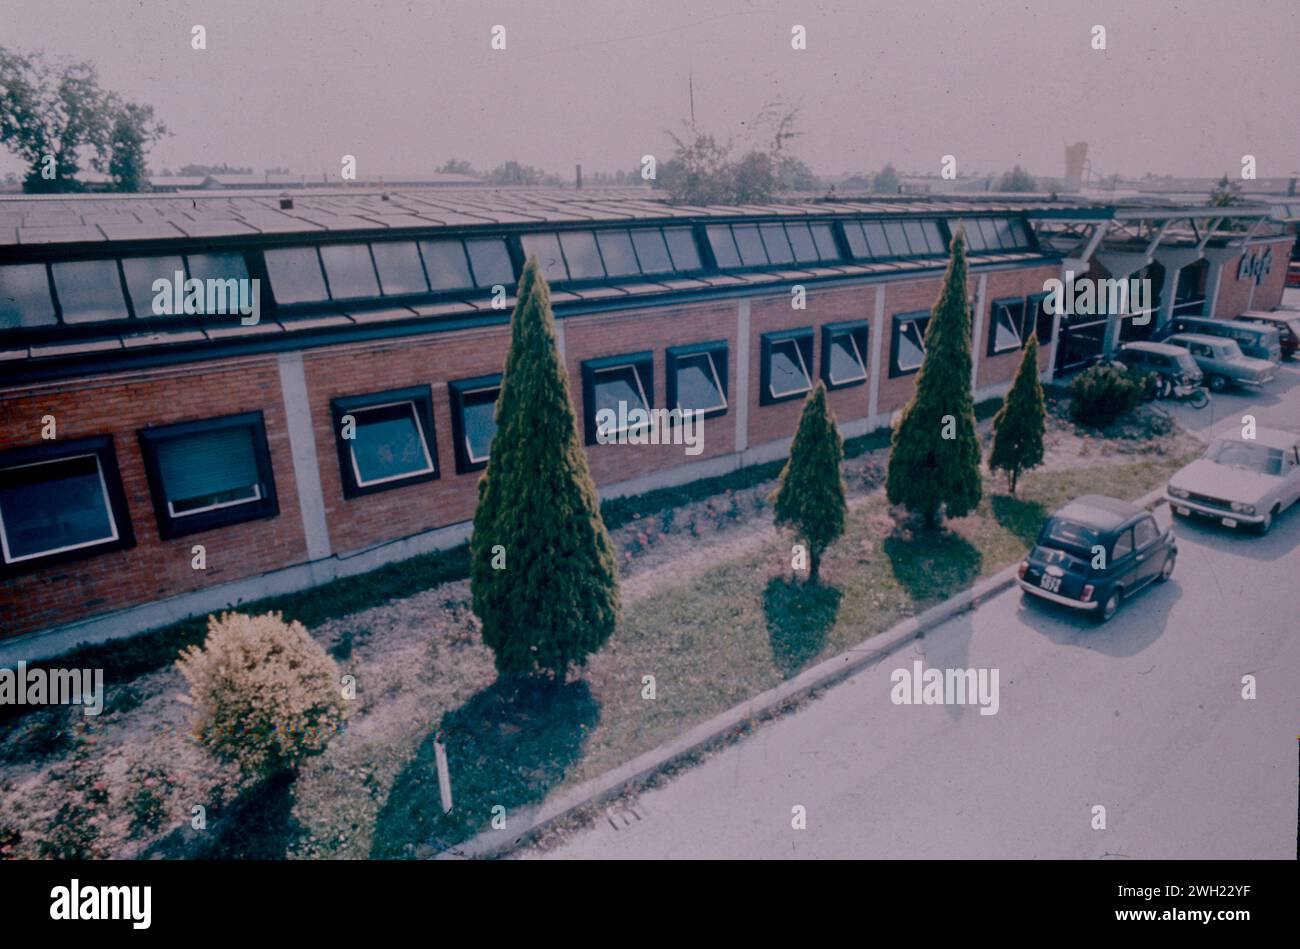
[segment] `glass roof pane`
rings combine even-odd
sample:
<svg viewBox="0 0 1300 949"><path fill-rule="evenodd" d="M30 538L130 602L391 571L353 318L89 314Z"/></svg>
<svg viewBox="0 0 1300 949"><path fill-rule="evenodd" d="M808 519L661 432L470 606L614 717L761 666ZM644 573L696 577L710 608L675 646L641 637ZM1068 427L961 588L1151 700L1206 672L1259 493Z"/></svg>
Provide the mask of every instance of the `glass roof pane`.
<svg viewBox="0 0 1300 949"><path fill-rule="evenodd" d="M741 256L742 263L746 266L759 266L768 264L768 258L759 235L757 225L736 225L731 228Z"/></svg>
<svg viewBox="0 0 1300 949"><path fill-rule="evenodd" d="M770 262L774 264L791 263L795 259L784 229L780 223L774 224L764 224L760 226L760 234Z"/></svg>
<svg viewBox="0 0 1300 949"><path fill-rule="evenodd" d="M631 238L625 230L597 231L597 239L607 273L611 276L619 276L640 273Z"/></svg>
<svg viewBox="0 0 1300 949"><path fill-rule="evenodd" d="M856 221L844 221L843 226L848 242L851 254L855 258L868 258L874 255L864 236L862 225Z"/></svg>
<svg viewBox="0 0 1300 949"><path fill-rule="evenodd" d="M824 261L839 259L839 252L836 246L830 225L825 223L815 223L810 225L810 230L816 245L819 256Z"/></svg>
<svg viewBox="0 0 1300 949"><path fill-rule="evenodd" d="M911 252L914 255L924 255L930 252L924 231L919 221L908 221L902 222Z"/></svg>
<svg viewBox="0 0 1300 949"><path fill-rule="evenodd" d="M961 219L950 223L951 230L955 233L958 228L964 229L968 250L977 251L985 249L986 245L982 232L975 220L971 219Z"/></svg>
<svg viewBox="0 0 1300 949"><path fill-rule="evenodd" d="M632 241L639 259L641 271L647 274L667 272L672 270L672 264L663 235L658 228L640 228L631 230Z"/></svg>
<svg viewBox="0 0 1300 949"><path fill-rule="evenodd" d="M26 327L55 324L56 318L44 264L23 264L19 265L0 266L0 328Z"/></svg>
<svg viewBox="0 0 1300 949"><path fill-rule="evenodd" d="M267 249L265 253L267 267L276 301L281 304L322 301L327 299L327 292L315 248L309 247Z"/></svg>
<svg viewBox="0 0 1300 949"><path fill-rule="evenodd" d="M985 218L979 218L974 222L978 224L983 236L984 248L990 250L997 250L1001 248L1001 245L997 235L997 228L992 220Z"/></svg>
<svg viewBox="0 0 1300 949"><path fill-rule="evenodd" d="M223 252L225 253L193 254L187 256L190 278L205 280L212 279L237 279L242 280L248 278L247 266L243 254L239 252Z"/></svg>
<svg viewBox="0 0 1300 949"><path fill-rule="evenodd" d="M525 259L536 255L543 276L551 283L567 280L568 276L557 235L549 233L523 234L521 238Z"/></svg>
<svg viewBox="0 0 1300 949"><path fill-rule="evenodd" d="M675 270L680 271L693 271L702 267L692 229L688 227L671 227L664 229L664 234L670 250Z"/></svg>
<svg viewBox="0 0 1300 949"><path fill-rule="evenodd" d="M887 221L881 223L889 243L891 255L896 257L909 256L911 252L905 237L902 225L896 221Z"/></svg>
<svg viewBox="0 0 1300 949"><path fill-rule="evenodd" d="M559 233L567 264L570 279L584 279L603 278L605 274L594 236L590 231L568 231Z"/></svg>
<svg viewBox="0 0 1300 949"><path fill-rule="evenodd" d="M372 243L371 249L378 272L382 294L389 295L427 292L428 288L418 249L414 241L384 241Z"/></svg>
<svg viewBox="0 0 1300 949"><path fill-rule="evenodd" d="M367 244L326 244L319 248L329 282L331 297L336 300L379 296L379 286Z"/></svg>
<svg viewBox="0 0 1300 949"><path fill-rule="evenodd" d="M801 262L817 262L820 256L807 223L786 223L786 230L795 259Z"/></svg>
<svg viewBox="0 0 1300 949"><path fill-rule="evenodd" d="M62 308L63 322L68 323L81 323L128 319L116 260L86 261L53 263L52 269L57 297Z"/></svg>
<svg viewBox="0 0 1300 949"><path fill-rule="evenodd" d="M474 285L463 247L459 240L440 240L438 241L421 241L419 245L427 273L430 287L434 291L467 289Z"/></svg>
<svg viewBox="0 0 1300 949"><path fill-rule="evenodd" d="M485 288L499 284L505 286L513 285L516 279L505 240L501 238L467 239L465 245L469 255L476 285Z"/></svg>
<svg viewBox="0 0 1300 949"><path fill-rule="evenodd" d="M739 267L741 263L740 258L731 235L731 229L727 226L708 226L706 230L718 266L723 269Z"/></svg>
<svg viewBox="0 0 1300 949"><path fill-rule="evenodd" d="M891 248L883 227L880 222L871 221L862 223L862 229L867 242L871 248L868 256L879 258L891 257L895 255Z"/></svg>
<svg viewBox="0 0 1300 949"><path fill-rule="evenodd" d="M122 265L128 290L137 319L160 315L172 315L174 302L172 286L178 279L183 289L186 278L183 261L180 256L157 256L151 257L123 258ZM153 304L158 292L153 289L154 282L161 279L169 282L165 292L168 302L166 310L160 313L155 311Z"/></svg>
<svg viewBox="0 0 1300 949"><path fill-rule="evenodd" d="M947 252L940 229L937 222L932 220L921 222L926 237L928 246L932 254L943 254Z"/></svg>

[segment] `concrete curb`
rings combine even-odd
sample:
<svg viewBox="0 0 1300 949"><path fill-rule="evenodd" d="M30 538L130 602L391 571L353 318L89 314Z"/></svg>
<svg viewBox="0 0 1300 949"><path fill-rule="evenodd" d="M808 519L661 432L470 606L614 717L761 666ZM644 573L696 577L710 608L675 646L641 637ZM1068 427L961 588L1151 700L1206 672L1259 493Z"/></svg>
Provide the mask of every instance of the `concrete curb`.
<svg viewBox="0 0 1300 949"><path fill-rule="evenodd" d="M955 596L868 639L842 653L821 662L789 680L707 720L670 742L642 754L626 763L540 804L517 812L509 819L526 823L523 830L487 831L441 854L434 859L485 858L504 855L579 808L613 799L670 765L721 742L742 725L758 721L818 691L837 684L881 660L928 631L1015 585L1018 564L1013 564ZM1133 503L1148 509L1163 499L1164 489L1158 488Z"/></svg>

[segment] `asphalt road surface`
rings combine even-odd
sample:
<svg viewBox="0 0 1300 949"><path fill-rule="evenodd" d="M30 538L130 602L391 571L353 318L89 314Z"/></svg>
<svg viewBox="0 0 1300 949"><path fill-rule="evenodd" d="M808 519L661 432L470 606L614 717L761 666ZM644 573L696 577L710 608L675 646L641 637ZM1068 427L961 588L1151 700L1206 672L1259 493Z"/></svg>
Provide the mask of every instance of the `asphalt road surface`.
<svg viewBox="0 0 1300 949"><path fill-rule="evenodd" d="M927 633L925 637L633 803L637 819L618 831L604 820L543 855L572 858L1296 858L1297 840L1297 738L1300 734L1300 509L1292 508L1264 538L1178 520L1179 559L1173 579L1135 595L1105 626L1011 590ZM891 673L919 659L930 668L998 669L999 707L995 715L981 715L977 706L893 704ZM1300 371L1292 362L1266 393L1215 396L1216 416L1200 415L1202 438L1253 410L1260 424L1300 431ZM1243 698L1243 676L1255 676L1257 698ZM796 805L806 810L806 830L791 826ZM1105 829L1094 829L1096 804L1105 807Z"/></svg>

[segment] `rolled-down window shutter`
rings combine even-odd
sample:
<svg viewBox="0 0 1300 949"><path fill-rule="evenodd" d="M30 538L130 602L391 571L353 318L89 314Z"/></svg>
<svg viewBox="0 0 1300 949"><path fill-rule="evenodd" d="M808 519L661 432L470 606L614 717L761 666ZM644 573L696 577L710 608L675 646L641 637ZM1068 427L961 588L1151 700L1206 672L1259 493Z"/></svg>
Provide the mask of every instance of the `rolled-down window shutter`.
<svg viewBox="0 0 1300 949"><path fill-rule="evenodd" d="M245 427L233 427L183 436L164 442L157 447L158 462L168 499L173 502L208 496L254 485L260 482L253 445L252 429Z"/></svg>

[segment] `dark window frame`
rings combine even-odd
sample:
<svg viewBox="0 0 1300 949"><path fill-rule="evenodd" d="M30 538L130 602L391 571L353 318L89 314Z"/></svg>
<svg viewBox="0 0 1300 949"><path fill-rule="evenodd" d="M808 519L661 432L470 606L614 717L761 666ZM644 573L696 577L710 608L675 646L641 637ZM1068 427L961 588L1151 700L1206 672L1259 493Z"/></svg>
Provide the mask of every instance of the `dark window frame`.
<svg viewBox="0 0 1300 949"><path fill-rule="evenodd" d="M912 311L894 314L891 319L890 368L889 375L891 379L916 374L921 369L920 365L914 368L903 368L898 365L899 349L899 340L903 324L911 322L925 323L918 327L923 346L929 323L932 316L932 311ZM922 366L924 363L924 349L923 353Z"/></svg>
<svg viewBox="0 0 1300 949"><path fill-rule="evenodd" d="M653 351L646 350L631 353L587 360L581 363L583 407L584 441L586 445L598 445L595 400L595 379L599 372L628 365L633 367L646 400L646 411L655 409Z"/></svg>
<svg viewBox="0 0 1300 949"><path fill-rule="evenodd" d="M168 540L250 521L271 518L279 515L278 499L266 431L264 414L260 410L137 430L156 520L161 539ZM157 456L157 448L162 443L176 438L227 428L249 428L253 434L253 453L263 495L256 501L219 508L191 515L174 516L169 513L167 493Z"/></svg>
<svg viewBox="0 0 1300 949"><path fill-rule="evenodd" d="M721 393L725 404L721 407L705 411L704 418L710 418L724 416L729 412L731 405L729 382L729 344L727 340L717 340L674 347L666 349L666 407L670 410L677 408L678 393L677 388L678 382L677 361L682 358L705 354L709 355L721 386Z"/></svg>
<svg viewBox="0 0 1300 949"><path fill-rule="evenodd" d="M0 577L8 577L36 571L49 566L85 559L104 553L132 548L136 541L116 456L113 435L102 435L65 441L61 440L0 452L0 471L32 464L50 463L86 455L95 455L107 496L108 510L117 533L117 538L89 545L14 561L5 560L0 551Z"/></svg>
<svg viewBox="0 0 1300 949"><path fill-rule="evenodd" d="M1048 293L1037 293L1029 295L1026 299L1027 312L1032 310L1034 323L1034 331L1037 335L1040 347L1050 344L1053 340L1056 315L1044 309L1044 303L1053 296Z"/></svg>
<svg viewBox="0 0 1300 949"><path fill-rule="evenodd" d="M1029 320L1029 303L1027 297L1004 297L992 301L989 310L985 353L987 357L1001 356L1023 351L1029 336L1027 331ZM1012 320L1019 342L1017 346L998 349L996 343L998 323L996 310L1000 306L1020 306L1019 316Z"/></svg>
<svg viewBox="0 0 1300 949"><path fill-rule="evenodd" d="M431 388L426 385L421 385L332 399L330 403L334 437L344 498L349 500L368 495L436 480L440 477ZM351 439L344 439L342 433L344 416L398 402L411 402L414 406L414 415L431 462L432 471L420 472L368 485L359 484L353 465Z"/></svg>
<svg viewBox="0 0 1300 949"><path fill-rule="evenodd" d="M812 326L789 330L763 333L760 340L760 405L765 406L805 398L808 392L815 386L816 374L813 359L815 330ZM803 359L808 379L808 387L799 391L782 395L771 394L771 363L772 349L774 345L789 340L794 341Z"/></svg>
<svg viewBox="0 0 1300 949"><path fill-rule="evenodd" d="M454 446L456 473L463 474L486 469L489 460L475 461L471 458L466 442L466 430L463 417L466 396L494 388L498 391L495 401L499 399L503 376L499 373L466 379L449 381L448 385Z"/></svg>
<svg viewBox="0 0 1300 949"><path fill-rule="evenodd" d="M823 324L822 332L821 376L828 390L844 389L866 384L869 380L870 372L870 321L862 320ZM863 378L837 383L830 379L831 351L834 339L841 336L850 336L857 348L862 361Z"/></svg>

